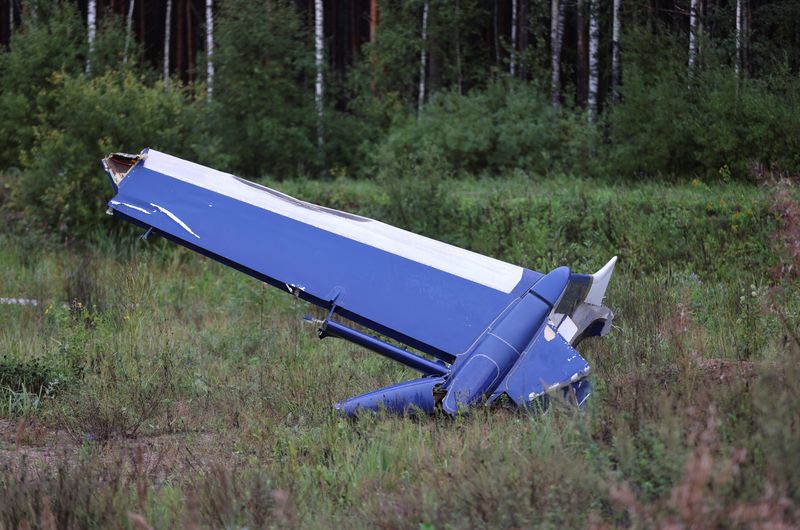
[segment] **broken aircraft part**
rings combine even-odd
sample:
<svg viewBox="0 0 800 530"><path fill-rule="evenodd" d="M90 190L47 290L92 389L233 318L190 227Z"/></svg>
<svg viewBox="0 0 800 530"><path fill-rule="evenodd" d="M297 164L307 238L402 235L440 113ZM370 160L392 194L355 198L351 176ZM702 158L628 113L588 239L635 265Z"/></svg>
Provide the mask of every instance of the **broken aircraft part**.
<svg viewBox="0 0 800 530"><path fill-rule="evenodd" d="M328 310L327 318L319 322L319 337L340 337L392 359L422 373L423 377L352 397L334 405L349 416L363 410L414 411L456 413L481 403L507 402L527 408L552 394L561 395L581 407L591 392L588 376L591 367L573 347L585 337L607 334L614 314L602 302L616 262L616 256L595 274L575 274L566 267L559 267L546 275L409 232L381 222L307 203L264 186L147 148L138 155L112 154L102 161L116 194L108 204L110 214L135 224ZM352 328L341 320L353 322L420 352L412 352Z"/></svg>

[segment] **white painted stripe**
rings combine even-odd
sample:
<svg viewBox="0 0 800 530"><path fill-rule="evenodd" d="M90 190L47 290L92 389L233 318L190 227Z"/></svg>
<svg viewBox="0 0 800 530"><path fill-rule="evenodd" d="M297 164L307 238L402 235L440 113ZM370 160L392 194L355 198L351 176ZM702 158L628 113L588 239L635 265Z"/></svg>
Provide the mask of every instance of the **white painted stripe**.
<svg viewBox="0 0 800 530"><path fill-rule="evenodd" d="M151 214L151 212L141 207L122 202L114 200L110 200L110 204L115 205L121 205L130 208L135 209L146 214Z"/></svg>
<svg viewBox="0 0 800 530"><path fill-rule="evenodd" d="M373 220L303 202L274 190L204 166L153 150L149 150L144 163L146 168L315 227L371 246L506 293L510 293L520 281L523 271L521 267L422 236Z"/></svg>
<svg viewBox="0 0 800 530"><path fill-rule="evenodd" d="M170 211L154 203L149 204L154 207L166 215L184 229L194 236L199 239L201 237L195 233L190 227L174 214Z"/></svg>

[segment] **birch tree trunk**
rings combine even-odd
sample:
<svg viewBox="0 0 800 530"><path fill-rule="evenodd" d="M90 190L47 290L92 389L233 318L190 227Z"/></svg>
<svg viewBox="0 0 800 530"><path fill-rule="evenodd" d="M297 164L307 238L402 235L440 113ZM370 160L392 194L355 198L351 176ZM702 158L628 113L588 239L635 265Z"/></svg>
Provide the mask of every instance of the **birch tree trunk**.
<svg viewBox="0 0 800 530"><path fill-rule="evenodd" d="M129 0L129 4L128 9L126 20L126 31L124 49L123 64L127 64L128 60L128 55L131 36L132 32L133 12L134 12L135 0Z"/></svg>
<svg viewBox="0 0 800 530"><path fill-rule="evenodd" d="M560 0L551 0L551 92L551 103L554 108L558 107L560 103L560 58L563 23L563 18L561 12Z"/></svg>
<svg viewBox="0 0 800 530"><path fill-rule="evenodd" d="M689 23L689 43L688 58L687 73L690 80L693 78L696 66L697 52L697 18L699 4L699 0L691 0L690 4Z"/></svg>
<svg viewBox="0 0 800 530"><path fill-rule="evenodd" d="M517 51L518 49L517 73L517 77L521 79L526 79L526 73L525 64L523 58L528 46L528 4L529 0L518 0L519 4L517 16L518 24Z"/></svg>
<svg viewBox="0 0 800 530"><path fill-rule="evenodd" d="M612 99L614 103L618 103L620 99L619 88L622 80L621 69L620 44L620 22L619 13L621 0L613 0L612 17L612 64L611 79Z"/></svg>
<svg viewBox="0 0 800 530"><path fill-rule="evenodd" d="M323 0L314 0L315 30L315 66L316 70L315 89L315 104L318 122L317 127L317 140L320 148L324 147L323 126L323 111L324 81L323 77L324 55L323 16Z"/></svg>
<svg viewBox="0 0 800 530"><path fill-rule="evenodd" d="M427 36L428 22L429 2L426 1L423 6L422 23L422 47L420 53L419 82L418 114L421 114L424 102L426 89L426 74L427 70L426 65L426 56Z"/></svg>
<svg viewBox="0 0 800 530"><path fill-rule="evenodd" d="M511 0L511 49L509 67L509 71L512 78L516 73L516 62L517 40L517 0Z"/></svg>
<svg viewBox="0 0 800 530"><path fill-rule="evenodd" d="M206 0L205 5L206 37L207 91L207 100L212 102L214 78L214 73L213 50L214 46L213 29L214 25L213 20L213 0Z"/></svg>
<svg viewBox="0 0 800 530"><path fill-rule="evenodd" d="M164 90L167 90L170 70L170 54L171 32L171 24L172 0L167 0L166 5L165 26L164 49L163 74L163 86Z"/></svg>
<svg viewBox="0 0 800 530"><path fill-rule="evenodd" d="M9 44L11 39L11 35L13 34L14 26L14 16L15 12L14 7L14 0L9 0Z"/></svg>
<svg viewBox="0 0 800 530"><path fill-rule="evenodd" d="M599 71L598 53L599 49L599 0L589 0L589 46L588 69L589 78L588 87L588 116L590 123L595 121L598 109Z"/></svg>
<svg viewBox="0 0 800 530"><path fill-rule="evenodd" d="M736 0L735 40L736 39L735 45L736 47L735 62L735 69L736 77L739 78L742 61L742 0Z"/></svg>
<svg viewBox="0 0 800 530"><path fill-rule="evenodd" d="M96 0L89 0L87 6L87 29L88 51L85 70L87 75L91 75L91 60L94 53L97 25L96 27L97 5Z"/></svg>

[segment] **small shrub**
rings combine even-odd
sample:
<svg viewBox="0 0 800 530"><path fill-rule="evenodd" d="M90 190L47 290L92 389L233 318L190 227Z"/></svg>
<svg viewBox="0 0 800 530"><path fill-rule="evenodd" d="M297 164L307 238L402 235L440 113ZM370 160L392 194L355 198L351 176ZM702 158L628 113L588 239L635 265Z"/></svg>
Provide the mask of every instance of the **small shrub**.
<svg viewBox="0 0 800 530"><path fill-rule="evenodd" d="M14 184L11 200L13 207L23 212L26 222L56 231L64 239L85 238L95 232L104 214L104 203L112 191L100 165L101 158L110 152L135 150L148 146L191 158L194 133L192 107L179 88L172 86L165 92L160 86L148 86L134 74L110 72L102 76L87 80L83 75L73 76L57 73L50 77L52 88L47 94L59 103L41 116L42 122L37 125L34 145L23 155L23 171Z"/></svg>

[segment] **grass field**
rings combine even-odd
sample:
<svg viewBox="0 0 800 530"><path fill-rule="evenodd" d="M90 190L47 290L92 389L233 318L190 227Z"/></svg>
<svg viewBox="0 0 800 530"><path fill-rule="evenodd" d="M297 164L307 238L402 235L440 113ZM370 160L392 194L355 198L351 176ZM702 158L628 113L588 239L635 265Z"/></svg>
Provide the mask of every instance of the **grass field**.
<svg viewBox="0 0 800 530"><path fill-rule="evenodd" d="M455 419L366 416L352 422L335 415L330 405L348 396L415 376L413 372L337 339L320 340L301 316L315 310L285 294L199 256L157 240L144 243L128 231L80 248L45 244L19 234L0 235L0 296L37 299L40 305L0 305L0 528L294 528L668 528L790 528L800 523L800 342L800 296L790 245L796 238L796 193L769 188L701 184L622 186L537 184L522 179L462 183L432 195L456 213L415 228L432 233L439 227L448 240L533 267L573 264L580 272L605 262L616 247L622 258L606 300L617 316L610 336L582 343L580 350L593 366L594 394L585 414L557 405L542 414L479 410ZM406 187L340 182L283 185L292 194L403 223L405 213L394 206ZM589 224L558 222L576 207L592 214ZM551 238L555 249L535 253ZM480 211L484 225L469 216Z"/></svg>

